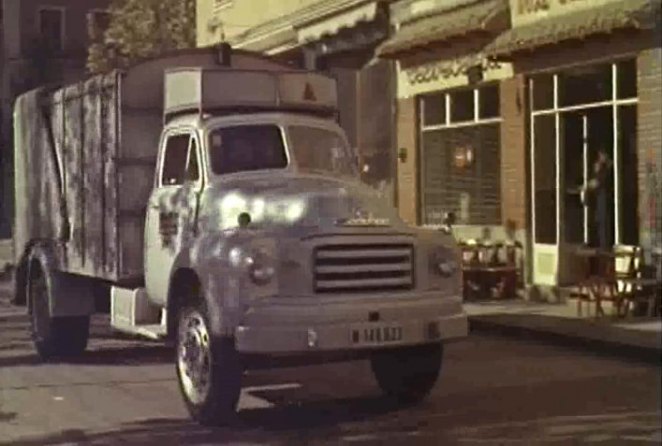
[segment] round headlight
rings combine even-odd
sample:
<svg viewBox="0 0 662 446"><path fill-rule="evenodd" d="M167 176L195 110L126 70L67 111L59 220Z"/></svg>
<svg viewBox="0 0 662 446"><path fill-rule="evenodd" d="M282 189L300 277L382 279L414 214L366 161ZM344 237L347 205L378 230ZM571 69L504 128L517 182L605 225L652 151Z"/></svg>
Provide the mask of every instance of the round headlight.
<svg viewBox="0 0 662 446"><path fill-rule="evenodd" d="M246 263L248 267L248 273L251 281L257 285L266 285L272 280L275 275L275 268L269 258L265 255L261 253L255 254L257 255L246 258Z"/></svg>
<svg viewBox="0 0 662 446"><path fill-rule="evenodd" d="M439 248L433 252L430 261L431 268L435 273L444 277L451 277L458 269L458 262L456 261L454 253L450 250L446 248Z"/></svg>
<svg viewBox="0 0 662 446"><path fill-rule="evenodd" d="M438 270L439 273L443 276L447 277L451 276L457 271L458 267L457 262L450 260L449 261L445 261L439 262L437 266Z"/></svg>
<svg viewBox="0 0 662 446"><path fill-rule="evenodd" d="M249 273L251 279L255 284L260 285L265 285L271 281L275 274L275 269L271 266L254 266L250 268Z"/></svg>

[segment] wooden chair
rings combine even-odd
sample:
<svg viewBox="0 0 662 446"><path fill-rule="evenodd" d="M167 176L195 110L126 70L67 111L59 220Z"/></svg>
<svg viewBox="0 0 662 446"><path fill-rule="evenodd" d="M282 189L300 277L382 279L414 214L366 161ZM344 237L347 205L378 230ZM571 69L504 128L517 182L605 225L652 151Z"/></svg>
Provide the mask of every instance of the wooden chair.
<svg viewBox="0 0 662 446"><path fill-rule="evenodd" d="M659 301L661 297L661 293L660 288L662 285L659 274L655 265L647 265L644 263L643 252L640 247L634 247L630 265L627 270L621 271L617 271L617 290L622 303L620 315L624 317L628 316L633 309L639 306L646 307L646 316L653 317L659 310Z"/></svg>
<svg viewBox="0 0 662 446"><path fill-rule="evenodd" d="M577 313L580 318L583 314L583 308L584 304L595 307L595 317L605 316L605 312L603 307L603 303L611 301L616 309L617 315L620 311L621 301L617 286L616 273L616 260L619 256L628 255L621 252L605 252L595 249L589 249L593 254L589 257L594 263L594 271L590 272L578 285L576 291L570 295L577 298Z"/></svg>

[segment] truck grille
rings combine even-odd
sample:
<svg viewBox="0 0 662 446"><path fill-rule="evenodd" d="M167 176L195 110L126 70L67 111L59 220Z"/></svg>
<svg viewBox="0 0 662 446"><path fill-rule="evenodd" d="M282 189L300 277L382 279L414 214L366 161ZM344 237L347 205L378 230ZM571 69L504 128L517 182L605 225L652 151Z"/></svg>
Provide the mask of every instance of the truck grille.
<svg viewBox="0 0 662 446"><path fill-rule="evenodd" d="M393 291L413 289L414 283L413 260L413 246L405 244L377 244L363 245L356 244L352 245L334 245L318 247L315 251L314 258L314 290L318 293L352 293Z"/></svg>

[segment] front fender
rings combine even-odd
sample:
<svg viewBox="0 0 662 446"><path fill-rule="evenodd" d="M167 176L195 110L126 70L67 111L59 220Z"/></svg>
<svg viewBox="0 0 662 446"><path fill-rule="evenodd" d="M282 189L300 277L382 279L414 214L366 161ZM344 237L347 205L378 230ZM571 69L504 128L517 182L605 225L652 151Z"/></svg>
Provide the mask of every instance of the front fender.
<svg viewBox="0 0 662 446"><path fill-rule="evenodd" d="M225 235L221 233L215 233L201 237L192 245L190 249L182 252L176 258L171 279L171 288L177 272L185 269L194 273L200 285L201 297L205 302L212 334L216 336L232 336L241 316L241 278L239 272L232 268L227 259L229 246L237 243L236 237Z"/></svg>

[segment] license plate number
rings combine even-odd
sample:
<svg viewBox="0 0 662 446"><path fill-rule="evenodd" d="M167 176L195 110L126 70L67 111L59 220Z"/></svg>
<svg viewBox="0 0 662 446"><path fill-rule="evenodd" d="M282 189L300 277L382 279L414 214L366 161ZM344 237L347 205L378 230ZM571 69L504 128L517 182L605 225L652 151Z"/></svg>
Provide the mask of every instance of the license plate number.
<svg viewBox="0 0 662 446"><path fill-rule="evenodd" d="M401 326L365 326L352 329L352 343L355 345L378 345L394 343L402 341L403 337L403 331Z"/></svg>

